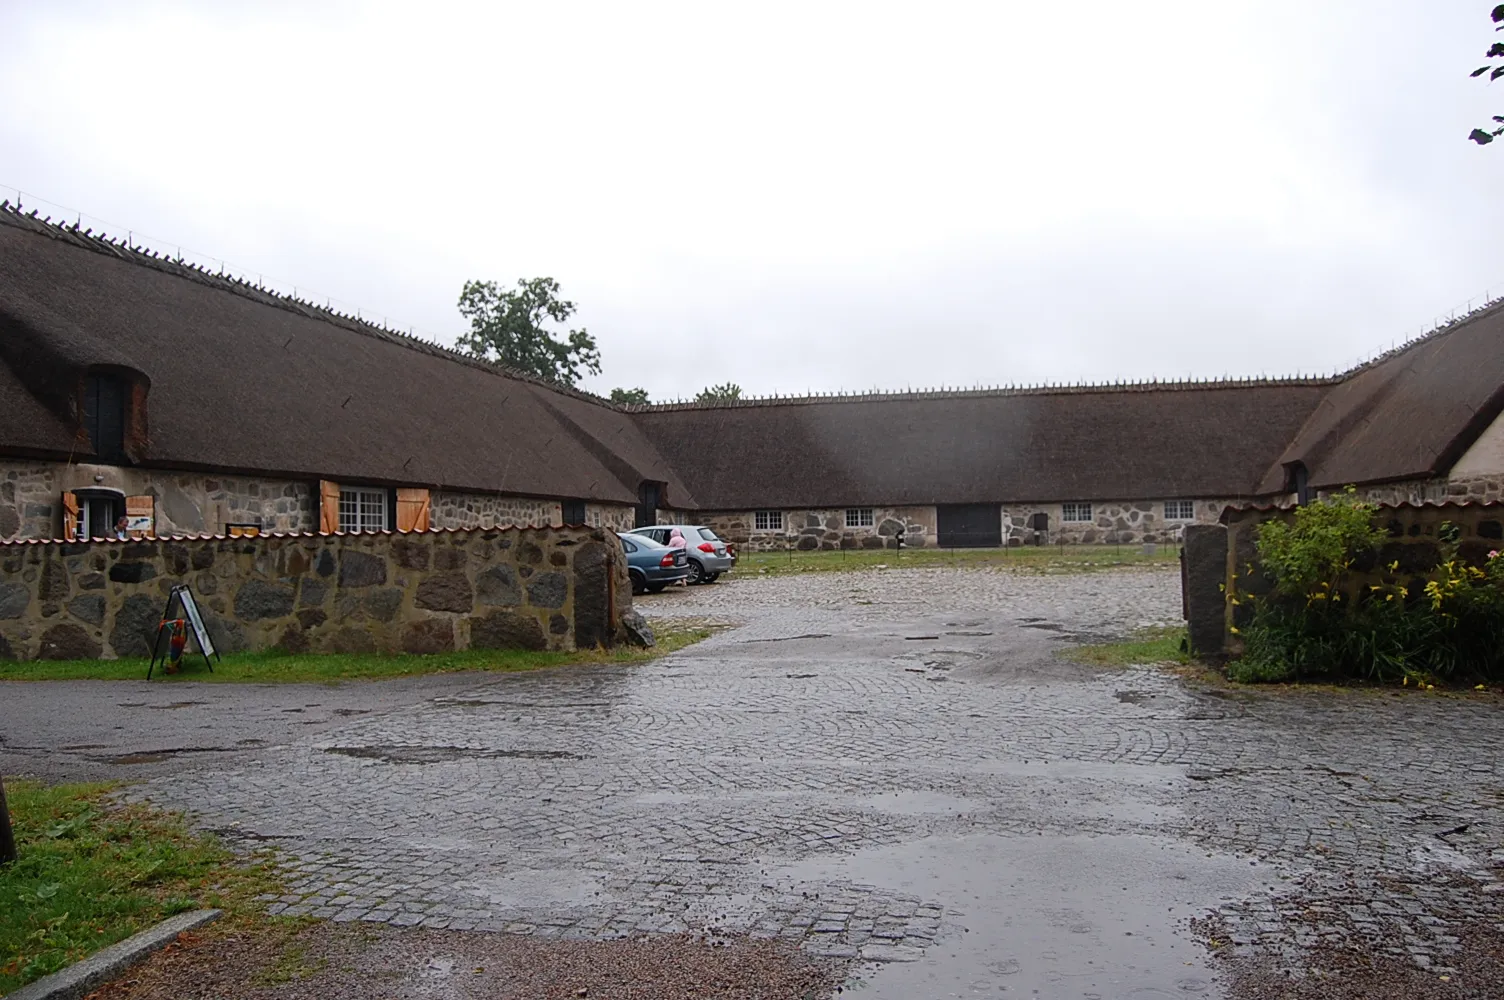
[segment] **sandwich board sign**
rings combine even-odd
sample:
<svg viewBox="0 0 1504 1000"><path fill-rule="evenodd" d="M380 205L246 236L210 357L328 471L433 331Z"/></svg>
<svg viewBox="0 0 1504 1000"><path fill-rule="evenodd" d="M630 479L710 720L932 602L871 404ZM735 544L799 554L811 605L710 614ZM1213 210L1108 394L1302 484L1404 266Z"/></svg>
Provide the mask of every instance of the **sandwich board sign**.
<svg viewBox="0 0 1504 1000"><path fill-rule="evenodd" d="M165 669L169 662L168 656L173 653L181 654L181 642L175 652L173 648L172 638L175 631L180 631L184 621L193 634L201 654L211 673L213 669L209 656L220 658L203 621L201 613L187 584L178 584L171 589L152 644L152 660L148 670L148 681L159 658ZM179 619L173 613L174 602L182 608L183 618ZM169 649L161 649L164 632L169 636ZM174 664L178 656L173 656Z"/></svg>

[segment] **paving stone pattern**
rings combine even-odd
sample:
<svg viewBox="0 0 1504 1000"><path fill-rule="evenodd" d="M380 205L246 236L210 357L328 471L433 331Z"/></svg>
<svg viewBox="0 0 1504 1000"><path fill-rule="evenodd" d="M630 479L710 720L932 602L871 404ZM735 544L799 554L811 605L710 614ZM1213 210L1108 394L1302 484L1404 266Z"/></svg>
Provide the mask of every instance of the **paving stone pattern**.
<svg viewBox="0 0 1504 1000"><path fill-rule="evenodd" d="M779 872L783 865L944 834L1147 834L1271 864L1289 880L1285 888L1223 904L1218 915L1239 948L1295 956L1307 933L1279 916L1298 886L1302 905L1347 905L1354 876L1376 886L1363 918L1396 926L1414 960L1443 968L1454 937L1436 913L1457 911L1447 874L1466 873L1491 892L1499 862L1501 725L1498 702L1401 694L1265 694L1192 689L1153 667L1096 673L1054 655L1070 637L1120 635L1143 624L1173 622L1179 611L1178 574L1168 569L1051 577L937 569L748 579L664 594L642 603L649 616L739 623L701 644L645 666L502 675L263 751L232 770L188 770L139 785L132 794L192 810L206 827L283 851L292 872L288 895L266 901L274 912L573 938L701 929L795 939L814 952L882 960L913 959L942 932L952 900L912 896L878 885L803 882Z"/></svg>

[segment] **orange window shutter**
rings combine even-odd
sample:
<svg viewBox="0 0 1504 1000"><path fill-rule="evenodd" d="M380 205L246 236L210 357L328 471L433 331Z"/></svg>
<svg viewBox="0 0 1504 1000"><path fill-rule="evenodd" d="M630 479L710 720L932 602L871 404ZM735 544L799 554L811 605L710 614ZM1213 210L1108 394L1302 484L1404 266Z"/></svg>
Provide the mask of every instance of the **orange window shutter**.
<svg viewBox="0 0 1504 1000"><path fill-rule="evenodd" d="M396 527L399 532L424 531L429 530L430 520L430 491L422 488L397 488L396 493Z"/></svg>
<svg viewBox="0 0 1504 1000"><path fill-rule="evenodd" d="M80 522L80 505L75 493L65 491L62 495L63 515L63 537L68 541L76 540L78 534Z"/></svg>
<svg viewBox="0 0 1504 1000"><path fill-rule="evenodd" d="M319 520L319 532L327 534L340 531L339 510L340 488L336 482L321 480L319 484L320 499Z"/></svg>
<svg viewBox="0 0 1504 1000"><path fill-rule="evenodd" d="M155 535L154 507L154 497L147 495L127 496L125 501L128 533L131 538L141 538Z"/></svg>

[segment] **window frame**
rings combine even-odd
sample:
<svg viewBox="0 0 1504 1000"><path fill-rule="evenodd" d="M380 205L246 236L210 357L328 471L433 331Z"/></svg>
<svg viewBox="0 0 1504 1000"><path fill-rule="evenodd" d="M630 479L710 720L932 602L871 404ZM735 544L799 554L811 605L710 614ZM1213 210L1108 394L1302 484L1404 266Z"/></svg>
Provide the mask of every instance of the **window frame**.
<svg viewBox="0 0 1504 1000"><path fill-rule="evenodd" d="M1164 501L1163 509L1165 521L1190 521L1195 519L1195 503L1191 500L1179 499ZM1184 515L1180 513L1171 514L1172 504L1177 511L1185 511Z"/></svg>
<svg viewBox="0 0 1504 1000"><path fill-rule="evenodd" d="M844 512L844 526L849 529L856 528L870 528L875 526L875 508L868 507L864 508L846 508ZM857 516L853 520L853 515Z"/></svg>
<svg viewBox="0 0 1504 1000"><path fill-rule="evenodd" d="M341 485L339 499L339 531L343 533L369 533L389 530L393 509L389 490L385 488ZM354 497L348 502L354 505L355 527L347 526L347 497ZM373 515L378 515L379 525L371 525Z"/></svg>
<svg viewBox="0 0 1504 1000"><path fill-rule="evenodd" d="M1091 523L1094 519L1093 503L1088 501L1077 501L1073 502L1062 502L1061 524L1080 524Z"/></svg>
<svg viewBox="0 0 1504 1000"><path fill-rule="evenodd" d="M785 530L785 512L781 510L755 510L753 514L753 531L776 532Z"/></svg>

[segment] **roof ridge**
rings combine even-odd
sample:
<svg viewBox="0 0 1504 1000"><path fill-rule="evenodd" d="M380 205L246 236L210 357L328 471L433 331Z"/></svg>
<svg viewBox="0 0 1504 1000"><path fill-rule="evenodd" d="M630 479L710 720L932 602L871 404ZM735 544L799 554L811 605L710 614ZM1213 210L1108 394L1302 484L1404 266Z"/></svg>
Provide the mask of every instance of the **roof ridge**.
<svg viewBox="0 0 1504 1000"><path fill-rule="evenodd" d="M324 306L256 284L229 272L214 272L180 257L172 258L88 229L38 216L38 209L27 213L19 205L0 198L0 224L10 224L50 238L64 240L72 245L244 297L260 304L278 308L432 356L561 393L611 409L623 408L602 397L571 386L564 386L508 366L458 352L433 341Z"/></svg>
<svg viewBox="0 0 1504 1000"><path fill-rule="evenodd" d="M1112 393L1148 392L1298 386L1329 386L1341 381L1345 376L1306 376L1221 378L1131 381L1108 383L1074 383L994 386L964 389L874 390L851 392L812 393L801 396L768 396L716 401L684 401L668 403L626 404L623 408L629 412L653 412L720 409L766 406L879 401Z"/></svg>

